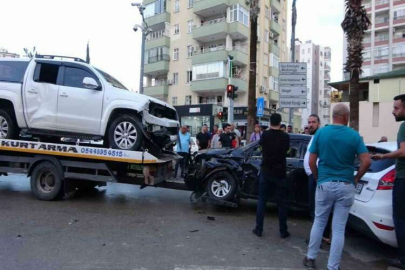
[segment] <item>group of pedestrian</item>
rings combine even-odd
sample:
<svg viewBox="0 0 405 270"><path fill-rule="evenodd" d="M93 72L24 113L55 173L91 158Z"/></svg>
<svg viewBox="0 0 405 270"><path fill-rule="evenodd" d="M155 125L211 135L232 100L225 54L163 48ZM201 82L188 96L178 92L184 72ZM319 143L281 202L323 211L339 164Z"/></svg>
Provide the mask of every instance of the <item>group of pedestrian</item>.
<svg viewBox="0 0 405 270"><path fill-rule="evenodd" d="M313 223L308 244L308 250L303 262L304 266L311 270L317 268L315 263L322 241L332 244L331 245L327 269L332 270L339 270L344 245L345 231L350 209L354 202L355 186L368 170L371 164L371 160L396 159L396 175L393 192L393 217L399 253L397 260L390 261L390 265L405 270L405 122L401 124L398 134L398 150L390 153L370 156L362 138L359 133L348 127L350 112L348 107L343 104L337 104L333 110L333 124L320 128L320 118L314 114L308 118L307 133L313 136L308 146L304 161L304 167L309 179L308 183L310 215ZM261 237L263 233L263 223L266 203L270 192L274 192L278 209L280 238L286 238L290 236L287 225L287 212L286 199L287 195L286 180L286 159L290 144L289 137L284 131L279 113L270 116L270 129L260 134L260 141L263 157L259 182L259 199L257 207L256 226L252 231L256 236ZM405 95L401 95L394 98L394 107L393 114L397 122L405 120ZM360 166L355 168L356 157L360 162Z"/></svg>

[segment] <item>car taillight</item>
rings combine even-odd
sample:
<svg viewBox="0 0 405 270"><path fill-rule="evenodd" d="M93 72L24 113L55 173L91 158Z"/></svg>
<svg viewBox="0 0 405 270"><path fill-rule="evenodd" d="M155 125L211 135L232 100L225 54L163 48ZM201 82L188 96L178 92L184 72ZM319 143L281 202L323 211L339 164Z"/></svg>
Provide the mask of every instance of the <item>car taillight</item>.
<svg viewBox="0 0 405 270"><path fill-rule="evenodd" d="M386 174L379 180L379 184L377 190L392 190L393 188L395 179L396 171L397 170L393 169Z"/></svg>
<svg viewBox="0 0 405 270"><path fill-rule="evenodd" d="M372 223L378 228L382 230L393 231L396 229L393 227L382 224L375 222Z"/></svg>

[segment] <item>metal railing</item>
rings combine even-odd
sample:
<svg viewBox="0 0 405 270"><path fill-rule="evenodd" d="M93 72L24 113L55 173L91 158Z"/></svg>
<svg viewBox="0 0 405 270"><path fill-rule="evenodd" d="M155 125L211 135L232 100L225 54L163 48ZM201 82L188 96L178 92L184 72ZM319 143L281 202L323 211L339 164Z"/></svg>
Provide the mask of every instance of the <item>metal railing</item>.
<svg viewBox="0 0 405 270"><path fill-rule="evenodd" d="M163 61L170 61L170 55L166 54L161 54L163 55L159 55L154 57L149 57L145 60L145 64L156 63L154 62Z"/></svg>
<svg viewBox="0 0 405 270"><path fill-rule="evenodd" d="M220 18L204 22L199 25L194 25L193 28L198 28L211 25L219 23L226 22L226 17L222 17L224 18Z"/></svg>
<svg viewBox="0 0 405 270"><path fill-rule="evenodd" d="M389 17L379 17L381 18L376 18L375 20L375 24L378 24L389 23Z"/></svg>
<svg viewBox="0 0 405 270"><path fill-rule="evenodd" d="M403 53L393 53L393 58L405 58L405 52L401 52Z"/></svg>
<svg viewBox="0 0 405 270"><path fill-rule="evenodd" d="M389 39L389 35L387 34L383 34L385 35L377 35L375 36L375 40L376 42L383 41L388 41Z"/></svg>
<svg viewBox="0 0 405 270"><path fill-rule="evenodd" d="M401 15L403 16L397 16L395 17L394 15L394 22L396 20L400 20L405 19L405 15Z"/></svg>
<svg viewBox="0 0 405 270"><path fill-rule="evenodd" d="M245 48L241 46L233 46L232 49L228 48L225 47L227 46L216 46L218 47L208 48L204 48L194 51L193 52L194 55L209 53L214 52L226 50L227 51L239 51L245 53L246 55L248 51L247 48Z"/></svg>
<svg viewBox="0 0 405 270"><path fill-rule="evenodd" d="M164 37L170 37L170 31L166 29L165 29L163 30L162 30L150 33L146 38L146 42L147 41L158 39Z"/></svg>

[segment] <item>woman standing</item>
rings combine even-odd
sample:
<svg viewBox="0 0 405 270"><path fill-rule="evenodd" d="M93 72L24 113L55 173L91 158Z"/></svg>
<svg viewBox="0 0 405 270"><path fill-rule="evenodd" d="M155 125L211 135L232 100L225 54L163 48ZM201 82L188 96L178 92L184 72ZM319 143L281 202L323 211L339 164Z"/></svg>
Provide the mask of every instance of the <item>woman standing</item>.
<svg viewBox="0 0 405 270"><path fill-rule="evenodd" d="M255 125L255 129L254 133L252 133L250 138L250 142L260 141L260 140L262 133L260 130L260 126L261 125L257 124Z"/></svg>

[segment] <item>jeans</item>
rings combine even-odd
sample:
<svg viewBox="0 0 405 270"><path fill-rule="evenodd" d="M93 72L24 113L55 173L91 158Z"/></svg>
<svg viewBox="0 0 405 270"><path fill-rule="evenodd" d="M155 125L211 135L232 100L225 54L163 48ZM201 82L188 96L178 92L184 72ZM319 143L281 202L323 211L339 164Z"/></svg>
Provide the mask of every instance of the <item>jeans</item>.
<svg viewBox="0 0 405 270"><path fill-rule="evenodd" d="M185 152L178 152L177 154L184 158L177 161L175 167L174 177L177 178L177 175L179 166L181 166L181 176L183 177L185 173L186 165L188 161L188 158L189 154Z"/></svg>
<svg viewBox="0 0 405 270"><path fill-rule="evenodd" d="M276 201L278 207L279 227L280 233L282 234L286 233L288 229L287 224L287 213L286 200L287 196L286 183L286 179L280 179L272 178L266 174L262 172L259 179L259 199L257 207L256 224L256 229L259 233L263 231L264 216L269 195L275 195Z"/></svg>
<svg viewBox="0 0 405 270"><path fill-rule="evenodd" d="M396 178L394 183L393 194L393 217L396 235L398 245L399 259L403 265L405 262L405 178Z"/></svg>
<svg viewBox="0 0 405 270"><path fill-rule="evenodd" d="M312 228L307 258L310 259L315 260L319 251L322 239L322 235L326 226L328 218L332 210L334 211L332 225L332 235L333 235L328 264L328 269L333 270L338 270L344 245L344 239L345 229L350 209L354 202L355 189L354 184L342 182L326 182L317 186L316 197L315 220Z"/></svg>
<svg viewBox="0 0 405 270"><path fill-rule="evenodd" d="M310 216L312 220L312 222L314 222L315 216L315 197L316 193L317 183L315 179L312 174L308 176L308 188L309 204L309 208ZM331 238L331 234L332 220L333 214L332 212L329 216L327 224L324 231L323 236L325 238Z"/></svg>

